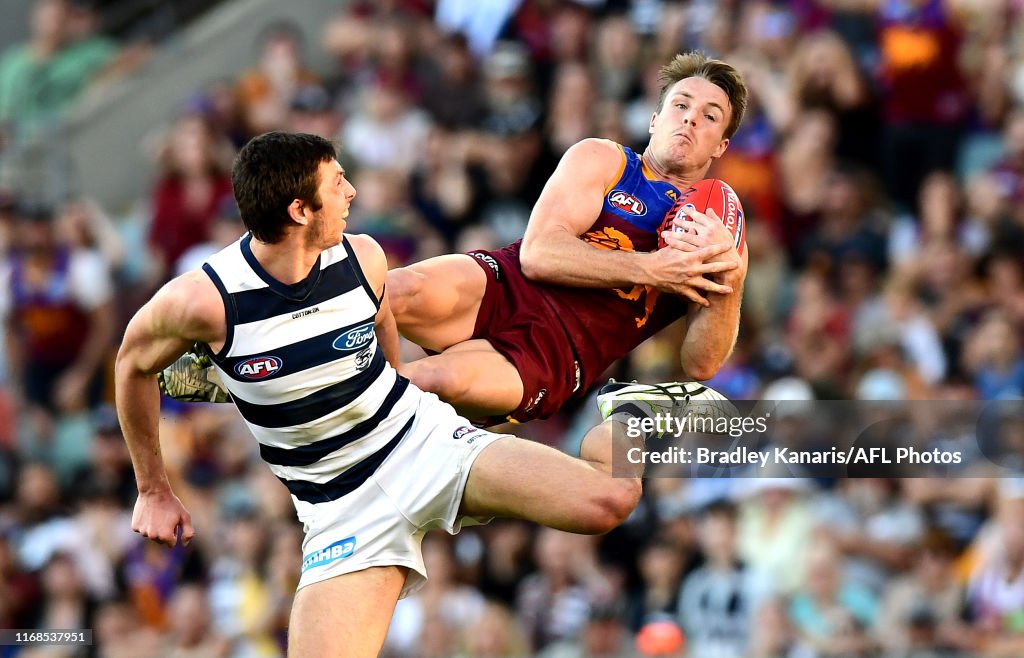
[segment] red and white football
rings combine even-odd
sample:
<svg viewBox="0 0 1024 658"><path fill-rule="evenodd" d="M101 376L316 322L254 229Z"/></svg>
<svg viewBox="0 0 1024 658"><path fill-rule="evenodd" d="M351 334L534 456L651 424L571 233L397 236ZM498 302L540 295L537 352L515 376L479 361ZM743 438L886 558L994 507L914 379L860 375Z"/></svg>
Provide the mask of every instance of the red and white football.
<svg viewBox="0 0 1024 658"><path fill-rule="evenodd" d="M745 244L745 218L739 198L730 186L720 179L703 179L685 191L666 214L659 231L659 248L665 245L661 232L672 228L673 220L678 216L681 220L692 221L682 210L689 205L701 213L706 213L708 209L712 209L727 227L734 238L737 251L742 255Z"/></svg>

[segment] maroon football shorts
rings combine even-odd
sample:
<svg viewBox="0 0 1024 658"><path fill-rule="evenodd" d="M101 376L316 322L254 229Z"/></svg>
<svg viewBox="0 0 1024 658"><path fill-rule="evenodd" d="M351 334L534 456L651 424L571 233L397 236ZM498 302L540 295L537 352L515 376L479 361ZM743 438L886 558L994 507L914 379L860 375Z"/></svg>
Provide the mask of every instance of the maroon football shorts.
<svg viewBox="0 0 1024 658"><path fill-rule="evenodd" d="M494 251L474 251L469 253L484 271L487 277L486 289L476 321L473 338L488 340L495 350L510 360L518 371L524 385L524 394L519 406L506 418L491 418L488 422L505 422L509 419L520 422L549 417L559 410L580 389L581 377L579 362L565 329L545 297L544 286L526 279L522 272L517 251L508 247Z"/></svg>

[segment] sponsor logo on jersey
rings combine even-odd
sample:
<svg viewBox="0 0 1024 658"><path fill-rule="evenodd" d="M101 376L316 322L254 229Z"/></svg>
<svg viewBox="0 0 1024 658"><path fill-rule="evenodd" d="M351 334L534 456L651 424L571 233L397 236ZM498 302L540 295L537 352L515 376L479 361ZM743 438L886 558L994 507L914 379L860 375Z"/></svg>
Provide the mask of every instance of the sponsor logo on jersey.
<svg viewBox="0 0 1024 658"><path fill-rule="evenodd" d="M356 538L353 536L338 541L322 549L308 554L303 557L302 573L310 569L324 566L337 560L349 557L354 553L356 546Z"/></svg>
<svg viewBox="0 0 1024 658"><path fill-rule="evenodd" d="M248 359L239 363L235 366L235 372L240 376L249 379L262 379L274 374L280 370L283 364L282 360L275 356L256 356Z"/></svg>
<svg viewBox="0 0 1024 658"><path fill-rule="evenodd" d="M319 312L320 310L318 306L316 306L311 308L302 310L294 313L291 316L292 319L298 319Z"/></svg>
<svg viewBox="0 0 1024 658"><path fill-rule="evenodd" d="M670 189L665 191L665 195L670 199L673 201L676 201L678 197L678 192L675 190Z"/></svg>
<svg viewBox="0 0 1024 658"><path fill-rule="evenodd" d="M372 351L368 346L356 355L355 364L357 371L362 371L367 369L371 363Z"/></svg>
<svg viewBox="0 0 1024 658"><path fill-rule="evenodd" d="M469 254L473 257L479 260L485 264L494 272L496 280L501 280L501 268L497 261L491 256L485 253L477 252Z"/></svg>
<svg viewBox="0 0 1024 658"><path fill-rule="evenodd" d="M524 413L529 413L541 403L546 396L547 392L546 388L543 388L538 391L537 395L530 400L527 406L524 410Z"/></svg>
<svg viewBox="0 0 1024 658"><path fill-rule="evenodd" d="M367 346L374 336L374 322L371 321L350 329L336 338L332 345L334 349L347 353L355 352Z"/></svg>
<svg viewBox="0 0 1024 658"><path fill-rule="evenodd" d="M454 440L459 440L472 433L481 431L480 428L469 426L461 426L454 431L452 436Z"/></svg>
<svg viewBox="0 0 1024 658"><path fill-rule="evenodd" d="M647 209L644 203L638 198L621 190L616 189L611 192L608 197L609 203L614 207L628 214L635 216L642 216L646 214Z"/></svg>
<svg viewBox="0 0 1024 658"><path fill-rule="evenodd" d="M615 250L634 251L634 244L628 235L612 227L603 227L599 229L590 231L581 236L581 239L595 247L607 250Z"/></svg>

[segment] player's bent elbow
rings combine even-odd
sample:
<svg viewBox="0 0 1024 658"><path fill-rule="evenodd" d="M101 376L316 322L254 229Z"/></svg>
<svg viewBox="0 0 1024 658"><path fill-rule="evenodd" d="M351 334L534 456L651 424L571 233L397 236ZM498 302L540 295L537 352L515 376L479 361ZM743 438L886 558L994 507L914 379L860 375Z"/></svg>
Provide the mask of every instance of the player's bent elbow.
<svg viewBox="0 0 1024 658"><path fill-rule="evenodd" d="M530 240L524 240L521 247L520 256L520 267L523 274L527 279L538 281L546 281L551 275L551 267L554 260L550 254L543 253L543 249L540 245L540 240L535 238Z"/></svg>
<svg viewBox="0 0 1024 658"><path fill-rule="evenodd" d="M520 265L523 275L528 279L535 280L543 276L542 268L541 264L543 261L535 255L535 250L528 248L526 243L523 243L520 255Z"/></svg>

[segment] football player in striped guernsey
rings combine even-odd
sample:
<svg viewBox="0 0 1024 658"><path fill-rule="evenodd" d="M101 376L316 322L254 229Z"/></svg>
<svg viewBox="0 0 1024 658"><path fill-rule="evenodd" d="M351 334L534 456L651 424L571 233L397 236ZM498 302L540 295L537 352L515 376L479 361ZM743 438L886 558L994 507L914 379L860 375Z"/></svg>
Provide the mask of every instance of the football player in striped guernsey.
<svg viewBox="0 0 1024 658"><path fill-rule="evenodd" d="M586 396L611 364L674 321L686 321L686 336L680 352L680 365L688 377L699 380L711 379L731 352L738 333L741 291L747 268L743 211L735 194L724 182L703 180L713 161L724 153L743 116L748 92L738 71L729 64L697 53L678 55L662 68L662 96L650 122L651 142L642 154L608 140L585 139L568 150L536 203L524 239L499 250L439 256L388 273L393 311L401 334L431 352L431 356L402 365L403 374L484 425L549 417L572 399ZM693 381L660 385L614 383L601 390L601 409L606 418L615 401L634 401L667 404L688 399L721 400L722 395ZM189 354L169 368L161 378L167 394L179 400L225 401L228 397L200 356ZM706 183L719 183L715 214L689 211L686 196ZM682 212L689 212L688 233L662 233Z"/></svg>
<svg viewBox="0 0 1024 658"><path fill-rule="evenodd" d="M575 533L604 533L624 521L641 495L642 465L631 466L624 454L634 446L625 431L613 434L610 420L587 434L578 459L537 443L476 428L433 394L423 392L398 373L398 337L387 301L385 254L371 237L345 234L347 212L356 194L329 141L311 135L270 133L255 138L241 150L233 166L233 187L248 233L197 268L171 281L137 312L127 327L115 367L117 410L134 465L139 492L131 527L147 538L170 545L191 541L196 531L188 512L170 488L158 437L159 395L157 374L198 342L210 353L213 367L256 440L261 457L289 491L305 533L301 576L290 619L289 657L377 656L397 600L422 584L426 575L419 543L430 529L456 533L464 522L498 516L516 517Z"/></svg>

